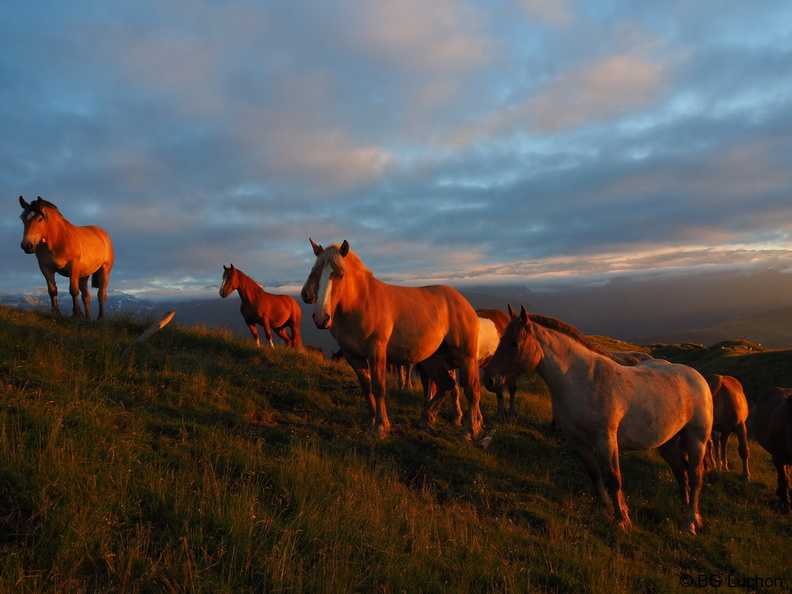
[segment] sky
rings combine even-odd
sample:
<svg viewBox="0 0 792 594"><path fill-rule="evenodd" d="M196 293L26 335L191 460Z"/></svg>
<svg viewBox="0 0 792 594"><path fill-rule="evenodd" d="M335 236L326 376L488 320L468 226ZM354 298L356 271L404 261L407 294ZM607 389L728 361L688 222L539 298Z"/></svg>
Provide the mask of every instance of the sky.
<svg viewBox="0 0 792 594"><path fill-rule="evenodd" d="M115 2L41 0L6 4L0 24L0 172L3 267L0 293L36 292L45 286L34 256L22 252L19 196L51 200L74 225L101 225L113 238L117 257L109 288L144 297L216 295L224 265L232 263L267 287L300 288L315 260L308 239L324 245L347 241L377 278L400 285L518 283L529 287L633 274L690 271L765 263L792 270L792 2L726 0L387 0L170 0Z"/></svg>

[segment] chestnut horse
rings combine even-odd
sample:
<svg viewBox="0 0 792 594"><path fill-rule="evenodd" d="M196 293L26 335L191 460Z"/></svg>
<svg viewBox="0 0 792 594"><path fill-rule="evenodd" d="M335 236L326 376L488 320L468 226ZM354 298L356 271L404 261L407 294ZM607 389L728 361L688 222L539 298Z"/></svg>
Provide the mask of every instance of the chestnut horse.
<svg viewBox="0 0 792 594"><path fill-rule="evenodd" d="M682 499L687 509L686 529L694 534L701 521L698 509L699 494L703 476L703 461L712 426L712 397L704 378L692 368L682 365L650 360L631 366L621 365L593 347L582 334L569 325L552 318L527 313L523 306L519 316L511 320L484 375L485 385L492 386L511 381L535 368L550 389L555 421L574 449L581 457L601 503L608 500L599 464L605 465L605 480L611 495L617 523L626 530L631 524L623 497L618 451L656 448L670 466L679 483Z"/></svg>
<svg viewBox="0 0 792 594"><path fill-rule="evenodd" d="M73 301L73 317L79 317L83 315L79 305L79 296L81 293L86 318L90 319L90 296L88 288L88 277L92 275L92 286L98 289L97 296L99 307L98 317L103 318L110 273L114 262L114 251L109 235L102 229L96 226L75 226L63 217L55 205L41 198L29 203L20 195L19 202L24 210L20 217L24 225L24 231L21 247L26 253L36 255L40 269L45 278L51 302L52 314L60 315L55 278L55 272L69 278L69 292Z"/></svg>
<svg viewBox="0 0 792 594"><path fill-rule="evenodd" d="M756 439L763 448L772 455L772 460L777 472L777 494L782 507L783 511L790 511L790 498L789 467L792 463L792 389L788 388L772 387L762 392L757 399L753 425Z"/></svg>
<svg viewBox="0 0 792 594"><path fill-rule="evenodd" d="M426 429L433 423L442 402L456 384L444 364L449 356L458 364L460 382L469 401L464 423L467 437L474 438L482 428L477 357L478 319L471 305L453 288L441 285L416 288L391 285L376 279L351 249L347 241L324 248L309 239L316 257L316 261L302 289L302 298L307 303L316 305L312 318L319 329L329 329L356 375L369 406L371 432L378 437L386 436L391 426L386 411L386 369L388 363L399 365L422 362L422 368L438 387L437 393L423 409L421 426Z"/></svg>
<svg viewBox="0 0 792 594"><path fill-rule="evenodd" d="M256 324L261 325L270 346L275 347L272 337L273 330L284 341L287 347L302 347L300 328L302 312L296 300L288 295L272 294L267 292L257 283L248 276L231 264L229 268L224 266L223 281L219 292L221 297L225 298L235 290L239 293L241 300L240 310L257 346L261 346ZM287 327L291 331L291 336L286 331Z"/></svg>
<svg viewBox="0 0 792 594"><path fill-rule="evenodd" d="M748 463L750 452L747 440L746 420L749 412L749 408L742 384L735 377L712 374L705 378L711 390L713 401L713 436L710 442L714 451L713 462L714 467L728 471L729 467L726 451L728 441L732 431L736 434L738 441L738 452L742 462L742 478L744 482L750 482L750 473ZM715 440L714 432L719 432L719 440Z"/></svg>

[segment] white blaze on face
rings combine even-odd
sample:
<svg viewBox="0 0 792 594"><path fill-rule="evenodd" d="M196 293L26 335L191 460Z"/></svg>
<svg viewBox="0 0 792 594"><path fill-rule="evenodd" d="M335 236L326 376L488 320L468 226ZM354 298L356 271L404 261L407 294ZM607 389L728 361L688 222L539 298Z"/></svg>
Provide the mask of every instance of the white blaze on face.
<svg viewBox="0 0 792 594"><path fill-rule="evenodd" d="M316 303L315 309L313 315L314 323L321 328L328 328L331 314L330 308L332 288L332 279L330 278L332 273L332 266L326 265L322 270L318 283Z"/></svg>

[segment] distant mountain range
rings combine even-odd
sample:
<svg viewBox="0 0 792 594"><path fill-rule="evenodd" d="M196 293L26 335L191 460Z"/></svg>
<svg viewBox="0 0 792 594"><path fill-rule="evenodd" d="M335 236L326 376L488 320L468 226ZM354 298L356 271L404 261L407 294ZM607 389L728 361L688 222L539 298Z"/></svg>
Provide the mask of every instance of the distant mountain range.
<svg viewBox="0 0 792 594"><path fill-rule="evenodd" d="M776 267L745 273L709 272L697 274L619 277L598 286L581 286L534 292L525 285L464 287L460 290L475 308L506 308L509 303L517 310L523 304L529 311L559 318L573 325L585 334L606 336L640 345L691 342L708 346L723 340L737 339L754 341L770 349L792 348L792 274ZM143 319L153 318L166 311L177 311L174 323L227 329L237 336L248 337L249 332L239 312L240 299L237 295L221 298L169 302L142 300L117 292L110 292L107 305L110 316L122 313ZM318 346L327 352L336 346L328 331L316 329L310 319L311 307L301 303L303 311L302 333L306 343ZM21 307L49 308L49 299L43 290L37 295L0 295L0 302Z"/></svg>

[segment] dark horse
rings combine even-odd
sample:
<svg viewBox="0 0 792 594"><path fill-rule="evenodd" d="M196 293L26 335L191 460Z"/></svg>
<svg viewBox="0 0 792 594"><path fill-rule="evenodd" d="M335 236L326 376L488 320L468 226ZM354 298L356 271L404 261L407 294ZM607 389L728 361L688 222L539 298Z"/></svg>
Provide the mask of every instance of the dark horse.
<svg viewBox="0 0 792 594"><path fill-rule="evenodd" d="M60 315L57 297L58 292L55 280L55 272L69 278L69 292L73 301L73 317L79 317L83 315L79 305L79 297L81 293L86 318L90 318L90 296L87 285L89 276L93 275L92 286L98 289L99 318L104 318L104 307L110 274L114 261L114 251L109 235L102 229L96 226L75 226L63 217L56 206L40 197L31 203L26 202L21 195L18 200L24 210L20 217L24 225L24 231L21 247L26 253L36 255L40 269L45 278L51 302L52 314Z"/></svg>
<svg viewBox="0 0 792 594"><path fill-rule="evenodd" d="M235 290L239 293L241 300L240 311L251 332L257 346L261 345L256 324L261 325L270 346L275 347L272 337L273 330L283 340L288 347L302 347L302 341L300 332L301 310L295 299L291 296L267 293L264 289L248 276L231 264L229 268L224 266L223 282L219 292L223 299ZM286 331L287 327L291 331L291 337Z"/></svg>
<svg viewBox="0 0 792 594"><path fill-rule="evenodd" d="M773 463L776 469L778 487L777 492L783 511L790 511L790 500L789 467L792 463L792 389L788 388L772 387L762 392L758 397L754 417L754 432L757 440L766 451L771 454Z"/></svg>

